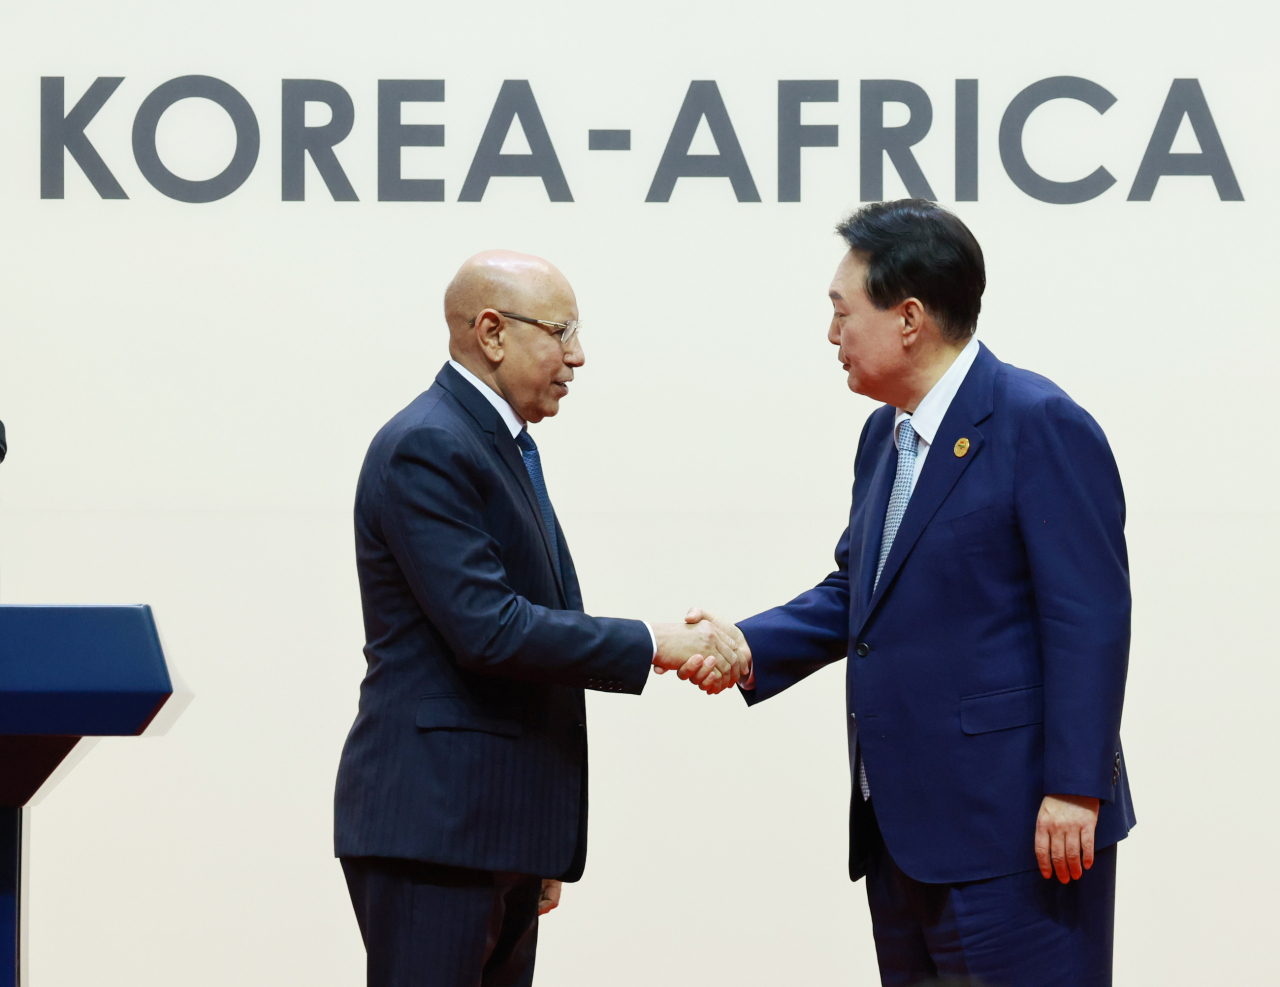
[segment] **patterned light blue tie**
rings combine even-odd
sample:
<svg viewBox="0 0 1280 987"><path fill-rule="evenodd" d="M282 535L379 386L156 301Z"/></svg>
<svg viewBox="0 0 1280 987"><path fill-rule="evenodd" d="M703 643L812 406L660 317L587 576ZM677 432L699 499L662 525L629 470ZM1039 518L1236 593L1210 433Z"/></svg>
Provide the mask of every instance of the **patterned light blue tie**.
<svg viewBox="0 0 1280 987"><path fill-rule="evenodd" d="M903 419L898 428L898 457L895 477L885 518L873 592L875 590L911 496L918 445L918 438L909 417Z"/></svg>
<svg viewBox="0 0 1280 987"><path fill-rule="evenodd" d="M538 448L525 427L515 438L536 495L544 523L550 542L557 574L561 574L554 514L544 481Z"/></svg>

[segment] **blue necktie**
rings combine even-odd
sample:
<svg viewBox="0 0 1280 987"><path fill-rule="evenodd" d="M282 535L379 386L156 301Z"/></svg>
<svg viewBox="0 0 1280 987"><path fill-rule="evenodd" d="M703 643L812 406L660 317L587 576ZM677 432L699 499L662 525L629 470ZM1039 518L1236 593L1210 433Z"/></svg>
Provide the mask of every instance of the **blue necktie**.
<svg viewBox="0 0 1280 987"><path fill-rule="evenodd" d="M525 427L515 438L536 495L546 530L549 538L557 574L561 574L554 512L548 495L543 476L539 453L536 444Z"/></svg>
<svg viewBox="0 0 1280 987"><path fill-rule="evenodd" d="M918 438L909 418L904 418L898 427L898 457L895 477L883 527L881 544L873 591L877 585L909 501L912 491L918 444Z"/></svg>

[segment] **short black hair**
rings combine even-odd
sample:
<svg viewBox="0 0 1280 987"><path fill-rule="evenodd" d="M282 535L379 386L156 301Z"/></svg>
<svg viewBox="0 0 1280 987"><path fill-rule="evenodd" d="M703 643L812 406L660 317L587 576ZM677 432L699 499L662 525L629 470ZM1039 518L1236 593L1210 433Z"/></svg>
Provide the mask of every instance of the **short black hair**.
<svg viewBox="0 0 1280 987"><path fill-rule="evenodd" d="M921 199L904 199L864 205L836 227L851 251L866 257L867 273L864 289L869 300L879 309L887 309L913 296L919 299L938 323L944 337L953 343L965 340L975 332L986 282L983 253L975 237L960 219L932 201Z"/></svg>

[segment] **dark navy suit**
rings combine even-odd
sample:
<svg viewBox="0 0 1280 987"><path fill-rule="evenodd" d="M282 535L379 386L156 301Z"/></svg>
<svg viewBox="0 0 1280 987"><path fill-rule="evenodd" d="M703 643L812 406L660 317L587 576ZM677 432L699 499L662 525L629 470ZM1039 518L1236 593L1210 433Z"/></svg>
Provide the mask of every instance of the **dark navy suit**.
<svg viewBox="0 0 1280 987"><path fill-rule="evenodd" d="M587 752L584 688L639 694L648 678L653 653L651 636L642 621L587 617L567 544L557 522L559 570L522 455L498 412L471 383L446 364L431 387L383 427L372 442L360 475L355 508L357 559L367 641L358 715L343 750L336 791L335 852L360 880L351 886L370 954L370 980L392 984L479 984L481 972L465 965L498 949L493 916L513 903L481 901L469 910L444 888L533 888L518 876L578 879L586 862ZM404 900L406 927L372 934L365 921L376 904ZM464 957L420 956L425 926ZM484 983L524 983L532 974L532 948L526 970L484 973ZM417 890L377 883L388 873L411 881Z"/></svg>
<svg viewBox="0 0 1280 987"><path fill-rule="evenodd" d="M858 445L850 522L836 549L837 568L822 583L789 603L740 623L754 655L755 688L747 701L763 701L846 654L851 767L857 767L853 723L873 798L865 805L854 781L849 875L855 880L886 863L875 856L882 851L912 883L954 887L1033 871L1036 815L1045 794L1092 796L1102 800L1096 835L1100 850L1121 840L1135 823L1119 735L1129 647L1130 602L1121 482L1108 443L1094 420L1051 381L1001 362L983 346L938 428L878 583L873 587L884 521L897 462L891 406L870 415ZM981 969L942 970L980 974L991 983L1096 983L1100 979L1020 979L997 957ZM969 439L965 455L956 454L959 439Z"/></svg>

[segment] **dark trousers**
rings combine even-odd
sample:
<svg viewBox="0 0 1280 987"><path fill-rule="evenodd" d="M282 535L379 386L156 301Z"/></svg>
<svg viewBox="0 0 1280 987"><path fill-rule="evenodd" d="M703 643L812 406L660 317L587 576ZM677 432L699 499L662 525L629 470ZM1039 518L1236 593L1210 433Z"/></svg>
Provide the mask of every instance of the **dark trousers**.
<svg viewBox="0 0 1280 987"><path fill-rule="evenodd" d="M1079 880L1063 886L1055 877L1047 880L1036 870L962 884L926 884L908 877L896 864L882 841L871 808L867 892L883 987L906 987L934 978L970 978L986 987L1109 987L1111 983L1116 857L1115 845L1096 853L1094 865Z"/></svg>
<svg viewBox="0 0 1280 987"><path fill-rule="evenodd" d="M528 987L532 982L536 947L541 879L528 875L471 870L402 859L362 857L341 860L367 954L367 987Z"/></svg>

